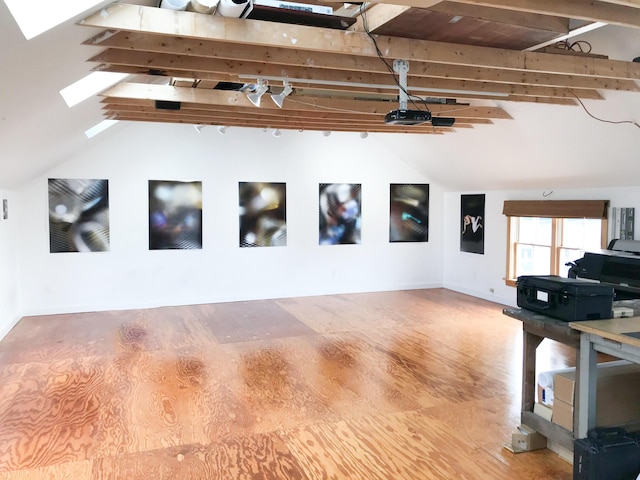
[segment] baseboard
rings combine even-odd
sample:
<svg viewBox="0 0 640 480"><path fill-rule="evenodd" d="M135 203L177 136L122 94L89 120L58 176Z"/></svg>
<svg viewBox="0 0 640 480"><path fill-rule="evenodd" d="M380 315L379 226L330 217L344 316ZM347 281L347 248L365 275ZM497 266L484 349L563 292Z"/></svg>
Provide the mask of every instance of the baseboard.
<svg viewBox="0 0 640 480"><path fill-rule="evenodd" d="M110 311L157 308L168 306L175 306L259 300L278 299L298 297L309 297L327 295L353 294L388 291L398 291L443 288L442 283L421 283L419 284L410 284L382 286L378 285L370 288L346 289L327 289L322 291L301 289L291 290L284 295L282 291L269 291L253 292L249 295L242 295L242 293L235 293L231 295L222 295L214 297L166 298L159 300L147 300L136 302L129 302L105 304L100 303L90 304L62 305L25 309L23 316L49 315L93 312L98 311Z"/></svg>
<svg viewBox="0 0 640 480"><path fill-rule="evenodd" d="M5 325L3 325L0 329L0 340L2 340L15 326L24 315L20 313L19 313L11 320Z"/></svg>
<svg viewBox="0 0 640 480"><path fill-rule="evenodd" d="M508 298L493 294L487 294L483 292L472 289L467 288L445 283L444 288L478 298L480 298L488 301L506 306L513 307L517 307L516 298Z"/></svg>

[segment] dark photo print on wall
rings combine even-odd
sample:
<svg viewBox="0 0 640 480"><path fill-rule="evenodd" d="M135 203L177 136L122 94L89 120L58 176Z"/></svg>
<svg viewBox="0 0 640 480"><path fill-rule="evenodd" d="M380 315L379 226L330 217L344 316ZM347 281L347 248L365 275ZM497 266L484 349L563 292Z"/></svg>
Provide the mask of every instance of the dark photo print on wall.
<svg viewBox="0 0 640 480"><path fill-rule="evenodd" d="M8 219L8 201L7 199L3 199L3 219Z"/></svg>
<svg viewBox="0 0 640 480"><path fill-rule="evenodd" d="M428 242L429 185L428 184L390 184L390 211L389 234L389 242Z"/></svg>
<svg viewBox="0 0 640 480"><path fill-rule="evenodd" d="M286 207L286 183L239 182L239 221L240 225L239 240L240 247L286 246L287 242Z"/></svg>
<svg viewBox="0 0 640 480"><path fill-rule="evenodd" d="M361 244L361 184L330 183L332 184L319 184L319 245L348 244Z"/></svg>
<svg viewBox="0 0 640 480"><path fill-rule="evenodd" d="M50 253L69 252L86 252L109 251L110 245L108 180L96 179L48 179Z"/></svg>
<svg viewBox="0 0 640 480"><path fill-rule="evenodd" d="M191 182L149 180L149 250L179 249L202 249L202 182L197 181Z"/></svg>
<svg viewBox="0 0 640 480"><path fill-rule="evenodd" d="M484 223L485 209L485 194L477 194L473 195L461 195L460 251L479 254L484 254L484 233L485 227Z"/></svg>

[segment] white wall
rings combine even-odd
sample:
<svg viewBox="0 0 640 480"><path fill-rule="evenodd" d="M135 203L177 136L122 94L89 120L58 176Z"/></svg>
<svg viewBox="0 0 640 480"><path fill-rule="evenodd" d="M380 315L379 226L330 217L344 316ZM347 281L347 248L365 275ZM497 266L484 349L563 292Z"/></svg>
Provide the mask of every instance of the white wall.
<svg viewBox="0 0 640 480"><path fill-rule="evenodd" d="M507 200L585 200L594 199L611 201L611 207L635 207L637 212L640 208L640 187L619 187L615 188L565 189L502 191L446 192L444 198L444 287L507 305L516 306L516 289L505 285L504 278L506 274L506 248L507 218L502 214L503 202ZM485 251L484 255L461 252L459 247L460 195L472 193L486 193L485 216ZM640 236L636 226L636 240Z"/></svg>
<svg viewBox="0 0 640 480"><path fill-rule="evenodd" d="M231 129L223 137L213 128L205 128L199 136L191 126L170 125L119 124L116 131L96 137L89 148L26 185L22 190L21 241L22 288L25 314L111 309L351 292L433 287L442 285L443 212L443 189L431 183L430 206L432 231L428 243L388 244L389 183L430 183L428 179L407 165L371 134L365 141L353 134L335 134L325 139L319 132L284 132L280 139L262 131ZM109 180L111 249L109 253L49 253L47 178L105 178ZM201 180L203 184L203 249L183 251L148 251L148 185L147 180ZM284 247L238 248L238 181L287 182L288 245ZM362 245L318 246L318 184L335 182L362 183Z"/></svg>
<svg viewBox="0 0 640 480"><path fill-rule="evenodd" d="M7 334L18 320L20 316L21 304L19 296L19 279L20 275L19 266L19 235L16 196L15 192L0 189L0 308L0 338ZM2 202L5 198L8 202L8 219L2 219Z"/></svg>

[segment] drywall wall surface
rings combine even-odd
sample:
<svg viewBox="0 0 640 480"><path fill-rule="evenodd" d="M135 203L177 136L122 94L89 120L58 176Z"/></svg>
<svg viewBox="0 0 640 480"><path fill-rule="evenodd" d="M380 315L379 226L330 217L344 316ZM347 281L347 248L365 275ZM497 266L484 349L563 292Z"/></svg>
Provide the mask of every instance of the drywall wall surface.
<svg viewBox="0 0 640 480"><path fill-rule="evenodd" d="M356 134L337 134L325 137L319 132L284 131L280 138L260 130L231 128L222 136L211 126L198 133L189 125L133 124L105 142L96 137L83 152L24 186L20 193L25 217L21 219L21 262L25 312L31 314L128 308L354 292L441 287L443 275L443 189L397 157L372 135L363 140ZM110 251L49 253L48 178L107 179L109 183ZM202 181L203 246L196 250L149 250L148 180ZM287 246L239 248L239 182L286 182ZM319 245L319 187L323 183L355 183L361 185L361 243L353 245ZM430 230L428 242L389 243L389 185L393 183L430 183Z"/></svg>
<svg viewBox="0 0 640 480"><path fill-rule="evenodd" d="M446 192L444 196L444 287L507 305L516 306L516 288L505 285L507 237L507 217L502 214L504 200L610 200L610 207L634 207L640 213L640 187L617 187L613 188L563 189L531 190ZM485 251L483 255L460 251L461 215L461 195L485 193L484 243ZM640 238L640 233L636 225L635 238Z"/></svg>

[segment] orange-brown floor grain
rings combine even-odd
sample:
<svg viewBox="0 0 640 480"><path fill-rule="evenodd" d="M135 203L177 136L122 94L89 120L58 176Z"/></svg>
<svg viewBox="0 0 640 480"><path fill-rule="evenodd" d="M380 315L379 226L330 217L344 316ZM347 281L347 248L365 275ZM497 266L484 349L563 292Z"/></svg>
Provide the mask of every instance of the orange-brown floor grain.
<svg viewBox="0 0 640 480"><path fill-rule="evenodd" d="M288 480L461 479L478 480L545 479L570 480L572 467L549 450L514 455L502 447L519 424L522 347L521 323L503 315L501 306L442 289L310 297L124 311L25 317L0 344L0 480L18 479L131 480L258 479ZM575 352L545 339L539 350L539 369L571 365Z"/></svg>

